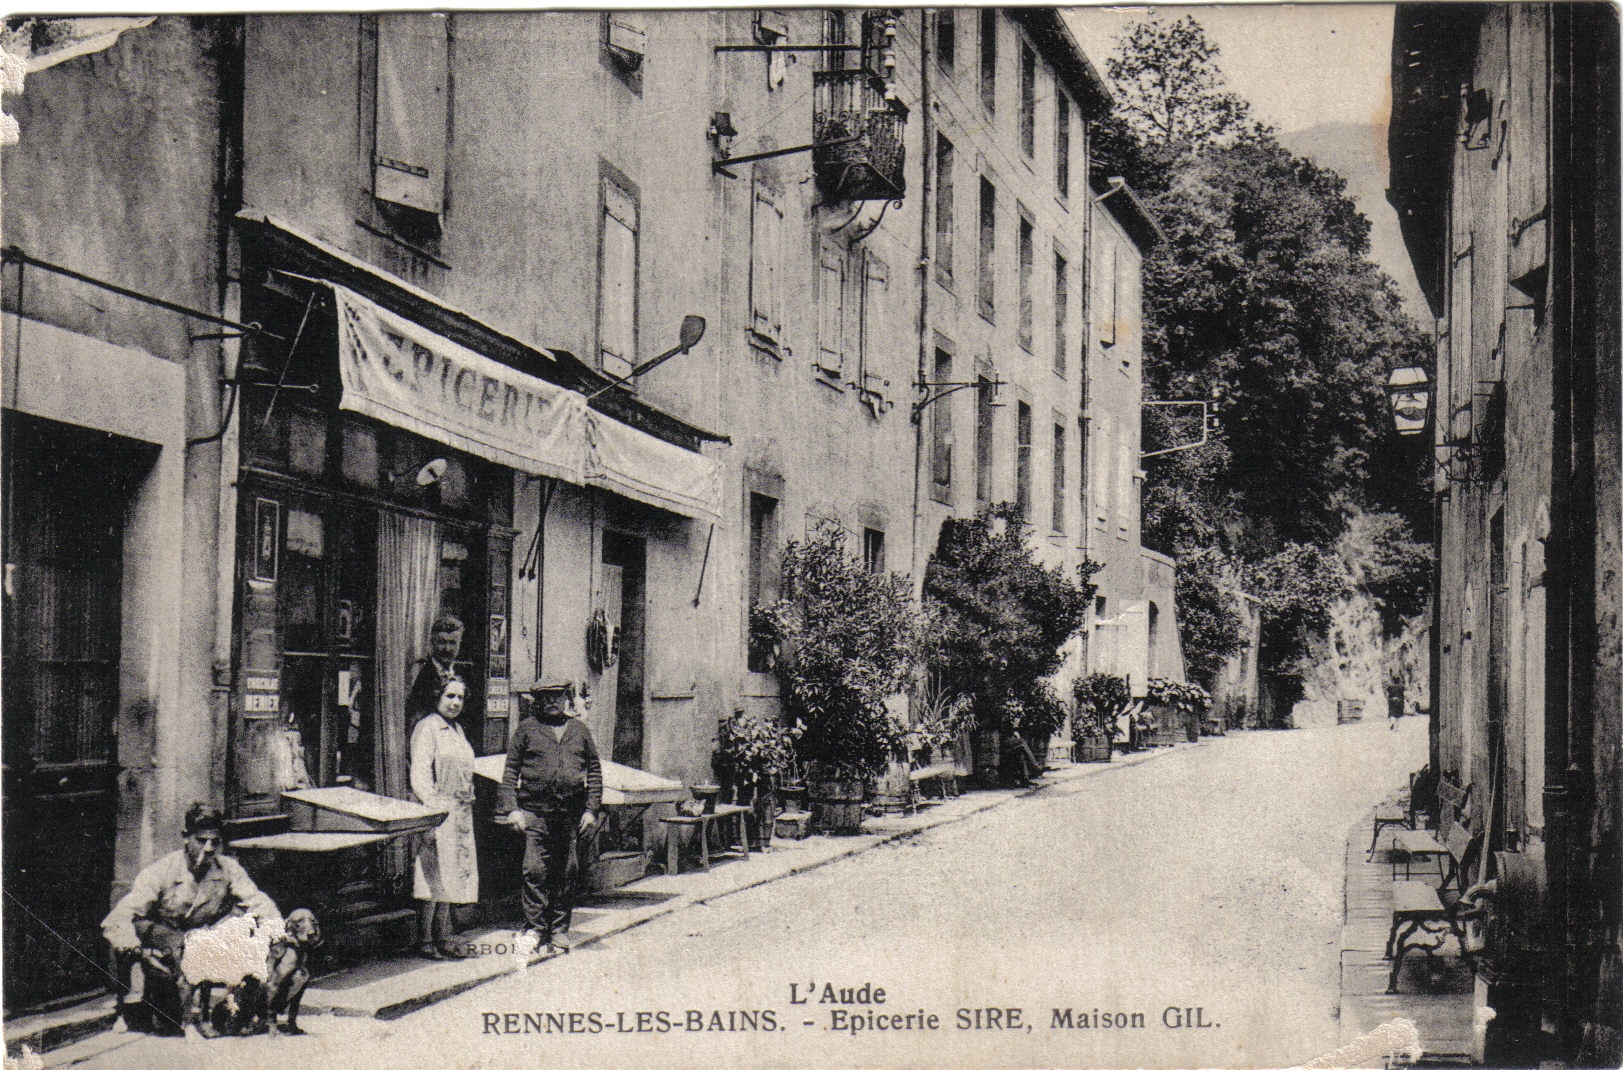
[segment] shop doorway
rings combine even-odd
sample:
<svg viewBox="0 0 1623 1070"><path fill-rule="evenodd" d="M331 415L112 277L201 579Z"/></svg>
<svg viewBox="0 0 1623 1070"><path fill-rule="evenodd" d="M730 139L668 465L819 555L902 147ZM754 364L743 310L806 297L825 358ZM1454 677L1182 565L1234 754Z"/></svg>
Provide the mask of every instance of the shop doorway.
<svg viewBox="0 0 1623 1070"><path fill-rule="evenodd" d="M646 547L643 539L611 531L603 534L601 602L608 628L610 662L603 667L594 704L602 720L602 728L594 727L598 741L612 740L607 750L612 761L636 768L645 767L644 748L646 592Z"/></svg>
<svg viewBox="0 0 1623 1070"><path fill-rule="evenodd" d="M115 718L119 709L124 525L133 479L152 462L155 450L104 434L6 412L4 449L7 457L3 685L5 958L29 968L5 971L4 1002L13 1010L106 986L106 955L98 924L110 905L117 810Z"/></svg>

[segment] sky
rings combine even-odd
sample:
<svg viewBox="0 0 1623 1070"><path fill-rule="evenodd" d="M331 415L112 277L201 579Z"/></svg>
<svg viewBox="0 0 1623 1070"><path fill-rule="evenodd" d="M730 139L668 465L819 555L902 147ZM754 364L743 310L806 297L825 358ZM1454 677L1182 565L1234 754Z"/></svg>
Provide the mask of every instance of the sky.
<svg viewBox="0 0 1623 1070"><path fill-rule="evenodd" d="M1343 174L1350 192L1372 224L1372 258L1394 278L1412 315L1424 316L1424 306L1398 231L1396 215L1384 199L1387 171L1385 144L1391 102L1389 72L1393 6L1369 4L1242 4L1193 6L1121 7L1090 6L1064 9L1065 17L1083 50L1104 75L1106 58L1115 50L1115 36L1153 10L1168 22L1192 14L1219 50L1217 61L1230 89L1251 102L1254 117L1276 127L1289 148Z"/></svg>

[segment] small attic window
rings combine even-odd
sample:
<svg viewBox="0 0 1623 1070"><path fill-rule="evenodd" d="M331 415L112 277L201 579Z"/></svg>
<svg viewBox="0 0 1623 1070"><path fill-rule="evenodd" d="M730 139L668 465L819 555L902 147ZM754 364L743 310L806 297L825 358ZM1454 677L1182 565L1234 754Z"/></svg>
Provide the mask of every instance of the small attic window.
<svg viewBox="0 0 1623 1070"><path fill-rule="evenodd" d="M638 12L617 11L605 13L603 17L602 57L607 65L635 92L640 93L643 63L647 50L647 22Z"/></svg>

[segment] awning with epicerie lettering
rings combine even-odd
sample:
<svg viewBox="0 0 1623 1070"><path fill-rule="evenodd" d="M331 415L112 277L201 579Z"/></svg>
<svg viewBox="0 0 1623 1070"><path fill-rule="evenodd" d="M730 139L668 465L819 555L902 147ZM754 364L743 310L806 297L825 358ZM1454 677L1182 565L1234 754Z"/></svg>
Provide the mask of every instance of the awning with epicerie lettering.
<svg viewBox="0 0 1623 1070"><path fill-rule="evenodd" d="M330 283L337 309L343 409L353 411L513 469L579 484L585 483L587 407L581 394L507 367L392 312L343 287Z"/></svg>
<svg viewBox="0 0 1623 1070"><path fill-rule="evenodd" d="M681 515L716 523L720 517L720 476L716 461L588 408L582 394L516 370L480 354L337 284L330 283L337 311L343 407L519 471L602 488Z"/></svg>

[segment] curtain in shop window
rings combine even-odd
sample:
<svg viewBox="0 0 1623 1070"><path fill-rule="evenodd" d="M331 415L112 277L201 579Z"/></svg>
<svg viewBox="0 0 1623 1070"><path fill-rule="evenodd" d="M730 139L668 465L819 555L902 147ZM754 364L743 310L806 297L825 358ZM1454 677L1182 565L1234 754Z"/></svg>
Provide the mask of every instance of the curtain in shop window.
<svg viewBox="0 0 1623 1070"><path fill-rule="evenodd" d="M397 798L410 798L405 710L406 700L417 663L427 654L429 632L438 605L439 527L434 521L382 512L378 523L377 637L375 763L378 793Z"/></svg>

